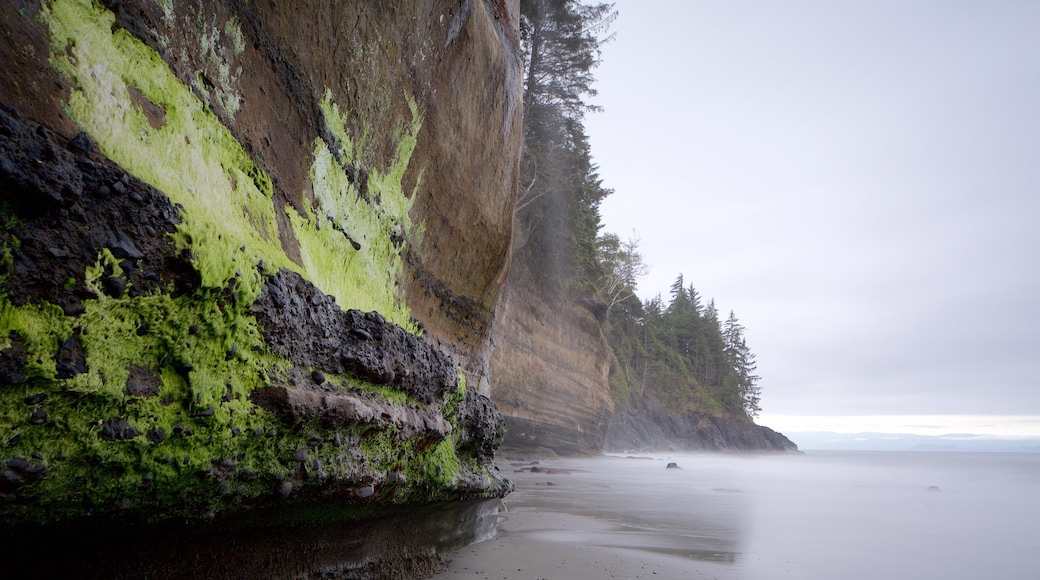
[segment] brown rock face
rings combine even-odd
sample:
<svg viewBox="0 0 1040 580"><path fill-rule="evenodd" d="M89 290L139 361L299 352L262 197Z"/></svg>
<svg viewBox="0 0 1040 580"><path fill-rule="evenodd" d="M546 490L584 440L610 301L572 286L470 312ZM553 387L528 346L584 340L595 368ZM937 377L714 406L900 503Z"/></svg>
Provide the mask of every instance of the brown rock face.
<svg viewBox="0 0 1040 580"><path fill-rule="evenodd" d="M495 327L494 339L496 347L492 357L492 398L504 416L507 427L503 447L521 453L548 449L558 454L580 454L597 453L601 450L613 409L609 391L608 376L612 354L596 319L587 309L566 299L554 299L542 295L544 289L533 283L523 267L515 267L503 292Z"/></svg>

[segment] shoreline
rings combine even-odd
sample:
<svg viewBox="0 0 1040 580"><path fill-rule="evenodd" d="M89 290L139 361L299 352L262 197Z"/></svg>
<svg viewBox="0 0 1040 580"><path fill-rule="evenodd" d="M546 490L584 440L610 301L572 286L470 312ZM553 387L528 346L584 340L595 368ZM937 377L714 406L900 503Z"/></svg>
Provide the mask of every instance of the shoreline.
<svg viewBox="0 0 1040 580"><path fill-rule="evenodd" d="M499 514L498 532L495 537L460 549L443 557L447 567L431 579L438 580L473 578L516 580L531 580L603 578L662 578L727 579L736 577L735 572L724 564L693 560L681 556L653 551L653 547L604 545L596 539L619 534L618 526L592 518L553 511L544 511L534 508L516 508Z"/></svg>
<svg viewBox="0 0 1040 580"><path fill-rule="evenodd" d="M545 502L547 497L571 487L571 475L578 475L583 480L594 474L570 467L572 458L576 464L587 458L543 457L533 458L529 456L522 460L516 457L500 458L499 466L504 474L516 484L516 490L502 500L497 515L487 515L497 519L495 535L441 556L446 566L431 578L435 580L466 579L524 580L624 578L638 579L657 578L732 579L738 576L732 565L732 553L723 550L699 549L690 542L676 543L674 534L655 534L652 530L579 513L588 510L575 505L570 508Z"/></svg>

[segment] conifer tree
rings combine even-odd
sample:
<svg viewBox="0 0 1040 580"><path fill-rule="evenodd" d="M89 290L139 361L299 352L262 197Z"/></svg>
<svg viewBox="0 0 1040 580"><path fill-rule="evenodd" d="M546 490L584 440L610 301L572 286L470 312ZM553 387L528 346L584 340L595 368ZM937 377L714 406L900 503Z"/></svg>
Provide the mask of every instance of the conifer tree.
<svg viewBox="0 0 1040 580"><path fill-rule="evenodd" d="M739 322L732 309L723 327L723 338L725 345L725 356L736 380L737 393L744 413L753 418L759 413L760 389L757 384L760 377L754 374L757 368L754 355L747 346L744 336L744 327Z"/></svg>
<svg viewBox="0 0 1040 580"><path fill-rule="evenodd" d="M603 186L592 159L582 120L584 113L597 108L586 100L594 95L592 70L600 61L600 45L609 39L605 34L615 15L610 4L586 6L575 0L522 0L521 5L521 29L525 68L524 93L524 147L521 160L519 193L516 209L517 248L527 265L543 279L550 289L573 291L580 295L593 293L595 283L602 273L596 242L600 227L599 204L611 191Z"/></svg>

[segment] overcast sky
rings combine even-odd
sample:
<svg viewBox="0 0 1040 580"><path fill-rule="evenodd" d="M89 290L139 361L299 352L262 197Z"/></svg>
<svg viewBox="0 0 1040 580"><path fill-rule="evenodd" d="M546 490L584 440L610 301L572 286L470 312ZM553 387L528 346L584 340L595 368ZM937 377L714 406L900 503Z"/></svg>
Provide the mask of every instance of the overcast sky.
<svg viewBox="0 0 1040 580"><path fill-rule="evenodd" d="M810 427L812 416L1034 415L1031 429L1040 434L1040 2L1032 0L755 1L617 0L616 40L604 47L594 102L606 110L585 118L593 153L606 186L616 191L601 207L605 230L627 237L635 229L652 273L639 284L640 297L667 296L671 283L680 273L725 314L732 309L746 326L748 344L758 357L764 424L792 431Z"/></svg>

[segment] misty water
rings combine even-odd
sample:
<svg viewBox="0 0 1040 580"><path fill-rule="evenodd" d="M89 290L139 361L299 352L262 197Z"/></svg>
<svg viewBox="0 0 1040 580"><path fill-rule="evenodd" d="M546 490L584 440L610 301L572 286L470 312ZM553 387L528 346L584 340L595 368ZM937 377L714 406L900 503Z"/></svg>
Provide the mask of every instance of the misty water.
<svg viewBox="0 0 1040 580"><path fill-rule="evenodd" d="M505 499L506 517L509 509L575 514L609 524L590 532L571 533L557 529L526 532L556 544L583 544L686 560L704 577L831 579L835 578L920 579L1036 578L1040 570L1040 454L889 452L831 452L790 455L658 455L641 458L615 456L541 461L537 472L518 472L519 465L503 464L503 469L517 484L517 490ZM666 469L667 462L676 462L682 469Z"/></svg>

